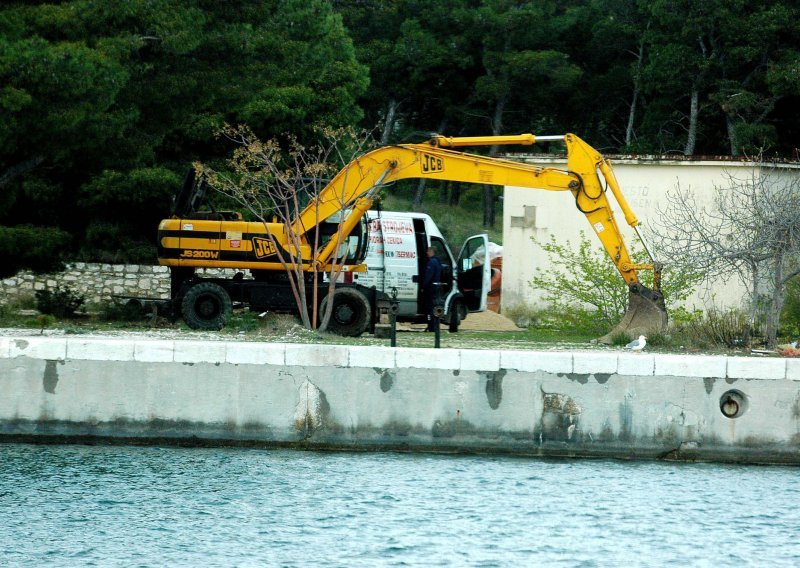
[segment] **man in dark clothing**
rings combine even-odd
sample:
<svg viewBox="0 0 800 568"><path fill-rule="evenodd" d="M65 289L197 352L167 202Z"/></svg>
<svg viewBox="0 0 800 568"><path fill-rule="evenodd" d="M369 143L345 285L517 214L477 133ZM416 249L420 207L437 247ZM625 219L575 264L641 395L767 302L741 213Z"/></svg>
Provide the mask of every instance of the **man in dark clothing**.
<svg viewBox="0 0 800 568"><path fill-rule="evenodd" d="M424 302L427 318L427 331L434 331L434 320L433 313L434 307L438 298L439 288L442 272L442 266L440 261L435 255L435 251L431 246L427 250L427 261L423 283L423 292Z"/></svg>

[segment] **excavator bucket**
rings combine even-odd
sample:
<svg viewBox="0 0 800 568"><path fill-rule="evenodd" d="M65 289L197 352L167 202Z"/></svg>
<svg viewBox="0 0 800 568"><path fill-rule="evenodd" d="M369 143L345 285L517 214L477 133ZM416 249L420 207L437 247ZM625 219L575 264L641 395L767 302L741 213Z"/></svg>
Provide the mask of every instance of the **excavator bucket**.
<svg viewBox="0 0 800 568"><path fill-rule="evenodd" d="M632 284L629 289L629 299L628 308L621 321L608 333L596 341L600 343L611 344L614 337L624 334L633 339L641 335L648 335L665 331L668 320L663 294L655 292L640 284Z"/></svg>

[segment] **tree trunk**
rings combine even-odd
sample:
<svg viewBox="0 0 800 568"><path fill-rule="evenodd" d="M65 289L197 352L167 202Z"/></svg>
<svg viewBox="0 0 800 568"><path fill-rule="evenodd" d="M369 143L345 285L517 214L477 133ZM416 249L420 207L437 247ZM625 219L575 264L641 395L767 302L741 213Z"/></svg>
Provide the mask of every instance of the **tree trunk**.
<svg viewBox="0 0 800 568"><path fill-rule="evenodd" d="M451 181L446 181L437 193L438 193L438 199L439 203L443 204L447 204L449 201L449 194L451 186L455 183Z"/></svg>
<svg viewBox="0 0 800 568"><path fill-rule="evenodd" d="M774 260L773 277L773 287L771 300L766 320L765 339L766 347L770 349L774 348L777 342L777 334L780 323L780 317L783 306L785 294L785 284L783 274L783 252L777 253Z"/></svg>
<svg viewBox="0 0 800 568"><path fill-rule="evenodd" d="M627 127L626 125L625 143L626 147L630 147L632 140L633 134L633 130L635 119L636 107L638 103L639 90L637 86L634 87L633 97L630 106Z"/></svg>
<svg viewBox="0 0 800 568"><path fill-rule="evenodd" d="M418 183L414 196L412 203L412 208L414 211L418 211L421 209L421 205L424 192L426 188L426 179L421 178ZM438 133L443 133L447 125L447 118L444 118L440 123Z"/></svg>
<svg viewBox="0 0 800 568"><path fill-rule="evenodd" d="M426 185L427 179L421 178L418 182L417 189L416 189L412 203L412 209L415 211L419 211L421 208L422 198Z"/></svg>
<svg viewBox="0 0 800 568"><path fill-rule="evenodd" d="M730 115L726 115L726 124L727 132L729 140L730 148L730 156L736 156L740 155L738 144L735 133L734 128L734 123L733 119Z"/></svg>
<svg viewBox="0 0 800 568"><path fill-rule="evenodd" d="M752 343L753 335L756 325L758 306L757 298L758 296L758 285L759 273L757 264L752 264L750 272L752 277L750 295L750 301L748 323L748 327L745 331L743 340L746 347L750 347Z"/></svg>
<svg viewBox="0 0 800 568"><path fill-rule="evenodd" d="M628 120L626 128L625 141L626 146L630 146L632 140L635 121L636 108L637 108L640 91L640 86L639 73L642 66L644 51L644 43L640 42L637 58L636 72L634 76L633 93L632 100L630 104Z"/></svg>
<svg viewBox="0 0 800 568"><path fill-rule="evenodd" d="M6 169L0 176L0 190L17 177L26 173L34 169L44 161L44 156L36 156L32 158L19 163Z"/></svg>
<svg viewBox="0 0 800 568"><path fill-rule="evenodd" d="M495 213L494 208L494 186L486 184L483 191L483 207L484 205L483 226L486 228L494 228L494 222Z"/></svg>
<svg viewBox="0 0 800 568"><path fill-rule="evenodd" d="M695 150L696 143L697 129L699 110L699 88L693 85L691 95L689 122L686 144L684 150L684 155L693 155Z"/></svg>
<svg viewBox="0 0 800 568"><path fill-rule="evenodd" d="M452 208L459 205L461 189L461 183L455 181L450 189L449 194L449 199L448 203Z"/></svg>
<svg viewBox="0 0 800 568"><path fill-rule="evenodd" d="M483 226L487 228L493 228L495 224L494 186L485 184L483 190L483 207L484 211L483 220ZM503 114L508 98L504 96L497 102L491 124L492 134L495 136L502 134L503 126ZM499 150L499 146L493 145L490 149L489 156L496 156Z"/></svg>
<svg viewBox="0 0 800 568"><path fill-rule="evenodd" d="M393 131L396 118L396 113L398 105L397 101L393 98L388 101L385 120L380 142L383 147L388 144Z"/></svg>

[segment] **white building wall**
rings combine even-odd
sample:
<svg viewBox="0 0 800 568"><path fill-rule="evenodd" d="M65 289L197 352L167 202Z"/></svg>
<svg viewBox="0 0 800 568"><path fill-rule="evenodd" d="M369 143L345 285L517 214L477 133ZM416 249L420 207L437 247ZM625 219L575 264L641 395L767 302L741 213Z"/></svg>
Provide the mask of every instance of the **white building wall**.
<svg viewBox="0 0 800 568"><path fill-rule="evenodd" d="M554 192L507 186L504 191L503 220L503 245L504 251L502 297L502 308L507 309L521 303L532 306L543 306L543 293L532 288L529 283L537 270L545 271L550 268L547 256L542 249L533 242L532 237L546 243L552 234L560 244L568 242L576 248L582 231L601 250L599 240L594 239L594 232L584 216L576 209L572 195L568 192ZM699 206L712 207L715 187L727 187L730 175L742 180L752 176L753 163L737 161L669 161L640 158L612 160L612 164L621 189L643 227L651 227L667 206L667 191L674 191L678 185L693 192ZM746 289L734 276L724 281L705 281L683 305L688 308L729 307L740 306ZM629 249L639 242L635 233L625 222L623 214L609 190L608 194ZM524 161L546 167L566 169L565 158L528 156ZM796 176L798 172L796 165L787 167L783 175ZM660 245L657 241L649 244L657 251ZM659 258L666 265L669 258Z"/></svg>

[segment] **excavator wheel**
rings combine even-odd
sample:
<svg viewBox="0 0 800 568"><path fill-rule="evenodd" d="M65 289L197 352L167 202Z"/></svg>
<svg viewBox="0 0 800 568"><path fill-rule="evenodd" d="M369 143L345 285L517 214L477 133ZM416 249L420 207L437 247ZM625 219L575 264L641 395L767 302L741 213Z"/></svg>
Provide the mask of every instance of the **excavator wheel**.
<svg viewBox="0 0 800 568"><path fill-rule="evenodd" d="M327 327L328 331L344 336L358 337L369 327L372 311L366 297L354 288L336 288L334 292L332 312ZM320 304L320 313L324 313L328 302L327 295Z"/></svg>
<svg viewBox="0 0 800 568"><path fill-rule="evenodd" d="M639 284L632 284L629 289L629 299L628 308L621 321L608 333L596 341L600 343L611 344L614 338L624 333L630 338L634 339L641 335L647 336L653 334L662 333L667 329L668 318L663 295L658 292L654 292Z"/></svg>
<svg viewBox="0 0 800 568"><path fill-rule="evenodd" d="M191 286L184 294L181 303L181 312L184 320L190 328L205 330L219 330L224 327L232 311L232 303L230 297L224 288L215 283L207 282L201 282Z"/></svg>

